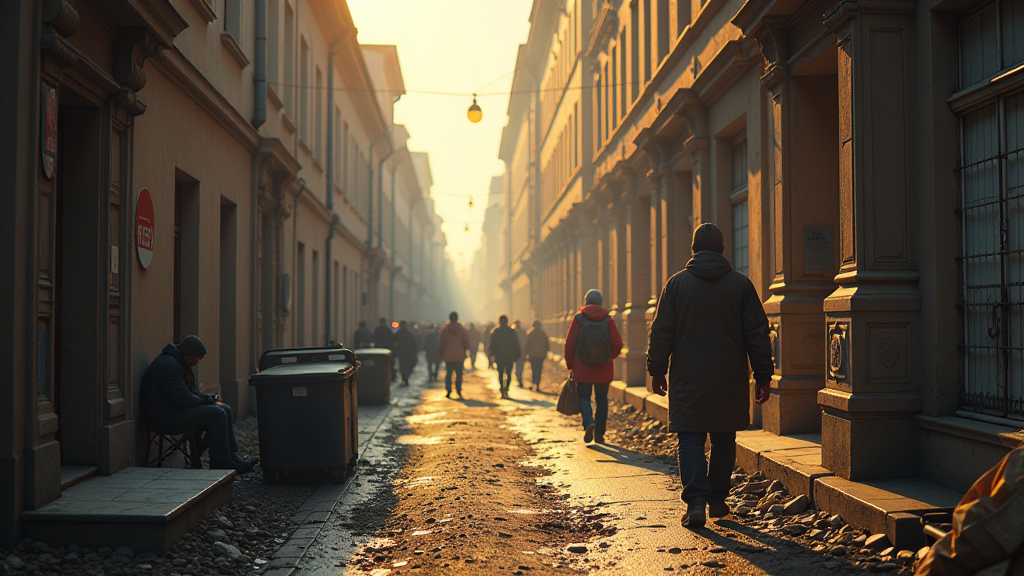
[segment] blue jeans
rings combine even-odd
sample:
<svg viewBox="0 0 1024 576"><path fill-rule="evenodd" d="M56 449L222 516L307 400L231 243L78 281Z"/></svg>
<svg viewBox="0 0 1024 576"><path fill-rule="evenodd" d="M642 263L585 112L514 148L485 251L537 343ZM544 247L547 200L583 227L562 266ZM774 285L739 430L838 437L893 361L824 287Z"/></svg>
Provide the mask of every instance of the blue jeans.
<svg viewBox="0 0 1024 576"><path fill-rule="evenodd" d="M736 449L735 432L710 432L711 446L710 461L704 456L704 446L708 433L700 432L678 432L678 463L681 482L684 486L682 497L683 501L689 503L696 498L703 498L708 502L723 503L729 493L731 476L735 463Z"/></svg>
<svg viewBox="0 0 1024 576"><path fill-rule="evenodd" d="M500 390L503 392L507 392L511 383L513 366L514 362L497 362L497 370L499 378Z"/></svg>
<svg viewBox="0 0 1024 576"><path fill-rule="evenodd" d="M610 383L597 384L583 383L577 382L577 388L580 399L581 412L583 428L586 429L590 424L595 424L595 433L597 437L603 436L606 430L608 407L608 394ZM594 395L596 406L596 421L592 409L590 400L592 389Z"/></svg>
<svg viewBox="0 0 1024 576"><path fill-rule="evenodd" d="M461 396L462 392L462 388L464 364L461 360L458 362L445 362L446 368L446 375L445 384L446 392L451 393L452 389L452 378L454 372L455 378L455 391Z"/></svg>
<svg viewBox="0 0 1024 576"><path fill-rule="evenodd" d="M238 449L233 427L233 414L228 404L207 404L181 409L176 409L168 413L150 414L150 426L159 433L178 432L193 428L205 429L206 433L204 444L209 446L211 466L225 466L231 464L231 456L237 453ZM204 450L201 446L200 453Z"/></svg>

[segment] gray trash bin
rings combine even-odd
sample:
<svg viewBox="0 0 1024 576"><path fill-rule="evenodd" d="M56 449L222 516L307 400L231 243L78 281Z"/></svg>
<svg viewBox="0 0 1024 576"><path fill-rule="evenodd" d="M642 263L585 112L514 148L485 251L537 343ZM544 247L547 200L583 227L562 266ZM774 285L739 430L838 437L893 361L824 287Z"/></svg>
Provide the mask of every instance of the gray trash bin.
<svg viewBox="0 0 1024 576"><path fill-rule="evenodd" d="M284 471L326 469L333 481L341 481L356 464L358 445L357 414L357 383L358 363L350 350L336 349L330 354L336 358L328 361L300 362L302 349L277 351L283 362L275 362L270 352L261 359L261 364L275 364L250 377L249 383L255 390L257 399L260 459L265 481L272 484L280 482Z"/></svg>
<svg viewBox="0 0 1024 576"><path fill-rule="evenodd" d="M355 349L355 354L360 364L360 376L358 380L358 404L377 405L387 404L390 399L390 390L392 379L392 353L389 349L377 348Z"/></svg>

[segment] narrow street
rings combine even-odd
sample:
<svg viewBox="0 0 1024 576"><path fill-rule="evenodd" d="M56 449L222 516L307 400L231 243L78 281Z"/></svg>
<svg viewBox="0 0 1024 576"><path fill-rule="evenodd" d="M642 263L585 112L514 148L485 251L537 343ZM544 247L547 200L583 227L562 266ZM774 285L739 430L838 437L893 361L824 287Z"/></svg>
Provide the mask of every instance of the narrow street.
<svg viewBox="0 0 1024 576"><path fill-rule="evenodd" d="M276 559L267 574L388 574L401 572L479 574L646 574L675 572L693 574L817 574L838 564L793 542L761 533L729 518L709 523L707 528L694 532L680 527L679 483L670 466L662 460L613 445L583 444L577 422L554 411L556 383L548 382L543 393L513 387L511 400L499 400L496 376L492 370L478 370L465 376L464 399L446 399L443 382L428 383L421 365L409 389L395 388L399 395L372 426L375 431L362 448L358 475L336 491L341 495L331 507L330 496L310 498L297 515L311 514L281 550L300 552L295 573Z"/></svg>

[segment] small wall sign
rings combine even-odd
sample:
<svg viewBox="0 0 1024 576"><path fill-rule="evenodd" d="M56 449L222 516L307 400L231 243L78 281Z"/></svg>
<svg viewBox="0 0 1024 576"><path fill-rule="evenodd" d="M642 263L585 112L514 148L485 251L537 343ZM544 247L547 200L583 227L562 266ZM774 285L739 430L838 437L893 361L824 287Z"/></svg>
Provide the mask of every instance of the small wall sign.
<svg viewBox="0 0 1024 576"><path fill-rule="evenodd" d="M154 248L155 218L152 200L148 188L141 188L138 194L136 202L135 235L135 240L139 262L144 269L149 267L153 258Z"/></svg>

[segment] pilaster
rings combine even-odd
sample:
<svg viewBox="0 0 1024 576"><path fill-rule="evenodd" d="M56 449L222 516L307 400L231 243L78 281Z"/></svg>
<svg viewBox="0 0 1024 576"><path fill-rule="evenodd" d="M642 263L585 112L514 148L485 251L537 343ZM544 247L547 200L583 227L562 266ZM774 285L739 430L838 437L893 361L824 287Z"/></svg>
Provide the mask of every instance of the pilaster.
<svg viewBox="0 0 1024 576"><path fill-rule="evenodd" d="M914 85L914 1L841 2L826 14L825 23L838 39L838 79L840 122L840 270L834 281L840 285L824 302L827 355L826 387L816 395L822 410L822 464L844 478L859 479L909 476L915 474L915 414L921 411L922 397L917 384L921 297L918 288L915 212L916 192L909 167L913 165L910 137Z"/></svg>
<svg viewBox="0 0 1024 576"><path fill-rule="evenodd" d="M645 386L647 382L646 365L647 325L646 316L650 294L651 257L650 248L650 196L631 191L623 194L623 210L625 229L626 250L628 255L628 262L625 272L628 282L626 294L627 300L623 310L621 327L625 346L623 379L629 386ZM631 186L637 186L636 182L631 182Z"/></svg>

